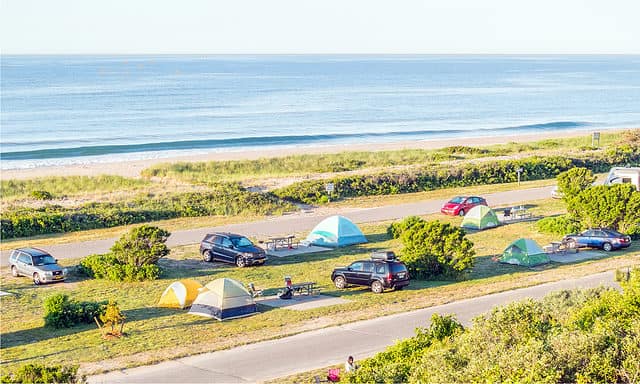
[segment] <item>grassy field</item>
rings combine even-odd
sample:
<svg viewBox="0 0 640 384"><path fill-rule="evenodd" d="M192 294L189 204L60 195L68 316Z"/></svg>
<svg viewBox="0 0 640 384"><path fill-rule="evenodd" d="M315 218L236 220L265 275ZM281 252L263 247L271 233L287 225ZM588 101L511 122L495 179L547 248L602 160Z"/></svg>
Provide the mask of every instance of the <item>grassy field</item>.
<svg viewBox="0 0 640 384"><path fill-rule="evenodd" d="M208 264L200 261L196 245L173 248L169 258L161 261L166 273L157 281L138 283L118 283L74 277L66 283L36 287L26 278L13 278L5 269L1 277L2 289L14 294L2 298L2 372L27 362L57 363L61 362L81 364L84 372L95 372L151 363L186 355L231 347L333 325L441 304L455 300L573 277L640 263L640 248L636 245L627 251L611 253L608 258L568 265L552 264L532 269L495 263L490 259L518 236L530 236L543 244L551 240L550 236L536 234L533 222L521 222L470 234L478 253L475 267L465 281L413 281L409 289L377 295L364 288L336 290L329 278L332 269L366 257L372 250L385 249L399 250L402 244L386 237L386 223L363 226L370 243L324 253L283 258L271 258L267 266L242 269L220 264ZM184 311L156 308L155 304L170 281L182 278L192 278L204 284L218 277L228 277L274 291L281 287L284 275L292 276L294 281L317 281L324 293L350 300L347 304L298 312L285 309L273 309L261 306L259 315L227 322L219 322L189 315ZM43 300L48 296L62 291L75 299L97 301L112 298L117 300L127 316L126 338L112 341L102 340L95 326L91 324L64 330L54 330L43 327ZM550 200L529 203L535 214L555 214L563 211L561 202ZM461 218L430 215L455 224L459 224Z"/></svg>

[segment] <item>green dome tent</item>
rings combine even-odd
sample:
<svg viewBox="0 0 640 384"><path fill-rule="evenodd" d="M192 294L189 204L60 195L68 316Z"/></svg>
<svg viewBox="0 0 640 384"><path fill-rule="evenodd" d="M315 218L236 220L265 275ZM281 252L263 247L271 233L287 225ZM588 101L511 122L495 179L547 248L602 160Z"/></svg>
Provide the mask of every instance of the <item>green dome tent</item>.
<svg viewBox="0 0 640 384"><path fill-rule="evenodd" d="M240 282L229 278L221 278L208 283L204 288L200 288L200 292L191 307L189 314L211 317L221 320L247 316L257 312L257 308L252 296L243 286Z"/></svg>
<svg viewBox="0 0 640 384"><path fill-rule="evenodd" d="M366 238L357 226L347 218L342 216L336 215L327 218L317 225L306 238L306 242L313 245L328 247L339 247L367 242Z"/></svg>
<svg viewBox="0 0 640 384"><path fill-rule="evenodd" d="M528 266L533 266L550 262L550 258L540 247L536 242L530 239L520 238L509 245L504 251L499 261L503 263Z"/></svg>
<svg viewBox="0 0 640 384"><path fill-rule="evenodd" d="M465 216L460 226L464 228L481 230L495 227L499 225L499 221L497 216L494 211L490 208L486 206L482 205L474 206Z"/></svg>

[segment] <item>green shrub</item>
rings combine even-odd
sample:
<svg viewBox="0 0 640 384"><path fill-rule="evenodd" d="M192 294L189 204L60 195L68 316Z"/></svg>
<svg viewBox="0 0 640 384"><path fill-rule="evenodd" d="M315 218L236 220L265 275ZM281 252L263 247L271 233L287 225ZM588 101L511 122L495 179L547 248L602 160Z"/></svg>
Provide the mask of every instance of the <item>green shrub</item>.
<svg viewBox="0 0 640 384"><path fill-rule="evenodd" d="M93 322L93 318L104 312L105 308L105 303L93 302L77 302L71 299L65 294L55 294L45 299L44 304L45 314L44 318L46 326L57 328L68 328L80 323L89 323Z"/></svg>
<svg viewBox="0 0 640 384"><path fill-rule="evenodd" d="M29 194L34 198L40 200L49 200L53 198L52 194L46 191L42 190L34 190Z"/></svg>
<svg viewBox="0 0 640 384"><path fill-rule="evenodd" d="M573 233L577 233L581 231L582 227L581 228L580 223L572 219L566 215L561 215L563 216L547 217L542 219L536 222L536 226L538 230L543 233L553 234L562 236Z"/></svg>
<svg viewBox="0 0 640 384"><path fill-rule="evenodd" d="M584 190L573 198L569 200L567 207L570 216L581 224L584 228L595 228L600 227L616 229L622 232L632 229L640 224L640 192L636 191L634 186L630 184L617 184L612 186L595 186Z"/></svg>
<svg viewBox="0 0 640 384"><path fill-rule="evenodd" d="M446 223L435 221L417 221L401 233L400 237L404 246L401 253L401 259L407 266L412 276L421 278L456 277L460 276L473 266L474 257L473 243L465 237L465 231Z"/></svg>
<svg viewBox="0 0 640 384"><path fill-rule="evenodd" d="M426 222L425 220L417 216L409 216L398 222L391 223L387 229L387 233L389 237L396 239L400 237L403 232L417 224L421 224Z"/></svg>
<svg viewBox="0 0 640 384"><path fill-rule="evenodd" d="M566 201L574 197L582 191L592 186L592 185L596 178L589 169L581 167L577 167L561 173L557 177L559 190L563 195L563 199Z"/></svg>
<svg viewBox="0 0 640 384"><path fill-rule="evenodd" d="M134 228L127 233L123 234L119 240L111 247L111 251L121 264L125 264L140 267L144 265L156 264L160 258L166 256L169 252L169 248L165 244L170 233L155 226L144 225L139 227Z"/></svg>
<svg viewBox="0 0 640 384"><path fill-rule="evenodd" d="M126 189L135 189L148 185L149 181L138 179L121 177L121 176L102 175L93 177L83 176L64 176L46 177L23 180L4 180L0 181L0 194L4 199L11 198L27 198L28 196L39 198L32 195L32 191L43 190L52 195L61 196L90 192L99 192L120 191Z"/></svg>
<svg viewBox="0 0 640 384"><path fill-rule="evenodd" d="M31 364L22 365L16 372L2 376L2 383L62 383L75 384L86 383L86 377L83 375L78 377L78 366L63 366L61 365L47 366L40 364Z"/></svg>
<svg viewBox="0 0 640 384"><path fill-rule="evenodd" d="M79 271L87 276L99 279L103 279L113 281L124 281L131 282L153 280L157 279L161 274L161 270L159 266L153 264L149 264L138 266L127 264L122 264L117 257L110 253L105 254L96 254L88 256L82 259L79 266Z"/></svg>

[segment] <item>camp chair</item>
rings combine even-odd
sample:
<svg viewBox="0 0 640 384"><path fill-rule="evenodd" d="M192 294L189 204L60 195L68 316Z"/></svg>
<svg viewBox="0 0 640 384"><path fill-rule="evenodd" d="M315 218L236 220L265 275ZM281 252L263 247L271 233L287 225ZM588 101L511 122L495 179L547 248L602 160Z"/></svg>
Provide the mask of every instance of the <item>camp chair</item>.
<svg viewBox="0 0 640 384"><path fill-rule="evenodd" d="M249 292L254 298L263 295L263 290L257 290L253 282L252 282L248 284L248 290Z"/></svg>
<svg viewBox="0 0 640 384"><path fill-rule="evenodd" d="M503 213L503 219L506 220L507 220L508 217L510 219L512 217L511 213L512 209L510 208L504 208Z"/></svg>

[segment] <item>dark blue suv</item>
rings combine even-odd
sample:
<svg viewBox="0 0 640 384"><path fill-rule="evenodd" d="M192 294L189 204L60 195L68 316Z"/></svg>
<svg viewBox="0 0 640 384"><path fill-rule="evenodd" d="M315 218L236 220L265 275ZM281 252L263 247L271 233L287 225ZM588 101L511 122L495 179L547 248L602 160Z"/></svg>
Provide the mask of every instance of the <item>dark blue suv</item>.
<svg viewBox="0 0 640 384"><path fill-rule="evenodd" d="M631 243L631 238L628 236L614 230L608 229L590 229L578 234L571 234L567 235L563 238L563 242L569 244L573 243L573 247L585 246L595 248L600 248L608 252L617 249L630 247Z"/></svg>
<svg viewBox="0 0 640 384"><path fill-rule="evenodd" d="M382 293L385 288L392 288L396 290L400 290L409 285L410 277L407 269L404 263L397 261L394 252L373 252L370 260L365 260L357 261L346 267L338 268L334 269L331 278L337 288L342 289L350 285L355 285L370 286L373 293Z"/></svg>
<svg viewBox="0 0 640 384"><path fill-rule="evenodd" d="M256 246L248 239L241 235L230 233L212 233L205 236L200 245L200 252L204 261L209 262L216 260L235 264L239 267L264 264L266 260L266 252L261 248Z"/></svg>

